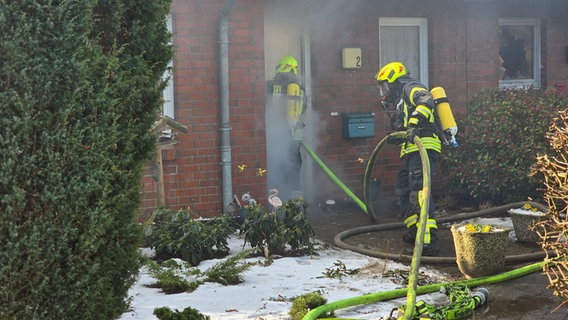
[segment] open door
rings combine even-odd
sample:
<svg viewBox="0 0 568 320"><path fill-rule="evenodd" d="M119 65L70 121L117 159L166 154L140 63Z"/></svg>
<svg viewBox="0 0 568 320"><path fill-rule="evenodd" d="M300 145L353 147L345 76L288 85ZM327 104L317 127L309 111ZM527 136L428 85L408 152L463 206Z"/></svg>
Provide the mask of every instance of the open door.
<svg viewBox="0 0 568 320"><path fill-rule="evenodd" d="M304 141L309 142L315 139L315 130L312 119L311 96L311 68L309 38L309 31L307 25L298 13L298 6L291 6L287 1L266 1L264 11L265 74L265 78L267 82L274 77L277 64L282 57L288 55L293 56L298 62L298 72L304 95L304 106L305 112L302 117L305 126L303 131ZM285 190L290 189L286 184L289 180L285 173L286 163L286 149L278 122L284 120L273 116L266 111L267 171L267 187ZM309 190L313 190L311 184L313 173L313 164L308 158L304 150L300 150L300 154L302 161L300 172L300 191L303 197L308 201L313 198ZM270 106L270 99L267 99L267 111ZM282 201L289 200L283 196Z"/></svg>

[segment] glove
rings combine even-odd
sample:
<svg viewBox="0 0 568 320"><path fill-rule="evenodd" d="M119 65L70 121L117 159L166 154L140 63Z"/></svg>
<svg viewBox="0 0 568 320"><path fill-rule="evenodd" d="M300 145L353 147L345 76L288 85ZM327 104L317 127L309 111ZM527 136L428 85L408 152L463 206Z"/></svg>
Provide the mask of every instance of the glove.
<svg viewBox="0 0 568 320"><path fill-rule="evenodd" d="M403 131L404 129L404 114L402 113L398 113L393 117L391 119L391 129L395 131Z"/></svg>
<svg viewBox="0 0 568 320"><path fill-rule="evenodd" d="M419 132L419 128L418 128L414 126L409 126L407 129L407 142L410 143L414 143L414 137L418 136Z"/></svg>
<svg viewBox="0 0 568 320"><path fill-rule="evenodd" d="M394 137L389 134L387 137L387 143L390 144L395 145L399 145L405 142L405 140L404 138Z"/></svg>

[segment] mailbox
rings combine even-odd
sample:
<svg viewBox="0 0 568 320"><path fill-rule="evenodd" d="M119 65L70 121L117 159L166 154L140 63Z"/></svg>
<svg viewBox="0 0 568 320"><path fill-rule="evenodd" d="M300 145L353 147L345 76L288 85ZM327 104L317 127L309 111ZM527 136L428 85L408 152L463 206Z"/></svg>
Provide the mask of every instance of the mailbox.
<svg viewBox="0 0 568 320"><path fill-rule="evenodd" d="M375 133L374 113L364 113L360 112L358 113L342 113L343 131L343 137L347 139L358 138L363 138L374 137Z"/></svg>

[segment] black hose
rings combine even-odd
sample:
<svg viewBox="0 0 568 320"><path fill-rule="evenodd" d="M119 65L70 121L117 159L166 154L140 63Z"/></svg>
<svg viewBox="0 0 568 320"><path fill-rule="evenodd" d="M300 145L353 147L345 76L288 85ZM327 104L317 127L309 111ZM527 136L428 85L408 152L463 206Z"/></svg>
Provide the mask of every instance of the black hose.
<svg viewBox="0 0 568 320"><path fill-rule="evenodd" d="M358 234L398 229L402 229L406 226L401 222L391 223L364 226L343 231L334 237L334 244L341 248L369 256L380 258L388 259L400 262L412 262L412 256L408 255L384 252L366 249L347 244L343 240ZM510 209L519 208L525 204L529 204L533 207L538 209L542 212L548 212L548 208L542 204L536 202L524 201L485 209L473 212L461 213L447 217L443 217L436 219L440 223L452 222L487 216L497 216L505 212ZM546 251L517 255L510 255L505 258L505 263L518 263L541 260L548 256ZM427 264L456 264L456 257L440 257L422 256L421 262ZM556 255L553 251L547 253L550 258Z"/></svg>
<svg viewBox="0 0 568 320"><path fill-rule="evenodd" d="M335 236L334 242L338 247L374 257L389 259L402 262L411 262L413 257L411 255L397 254L375 251L357 247L346 244L343 240L354 235L371 232L398 229L406 226L401 222L365 226L344 231ZM398 138L405 137L405 132L393 132L383 138L375 147L370 157L366 167L363 184L364 199L368 214L373 223L377 223L377 218L372 201L370 197L370 181L373 168L380 152L387 142L390 137L394 139ZM525 201L485 209L473 212L457 214L450 217L445 217L436 219L440 223L458 221L479 217L488 216L505 213L507 210L521 207L527 203L545 213L548 213L548 208L540 203ZM514 263L544 259L548 253L544 252L506 256L505 263ZM436 257L422 256L421 261L428 264L456 264L456 257ZM549 257L555 254L552 252L548 252Z"/></svg>
<svg viewBox="0 0 568 320"><path fill-rule="evenodd" d="M372 169L381 150L386 143L389 136L396 134L397 133L391 133L383 138L375 147L367 163L367 164L364 176L363 185L364 201L367 209L367 213L371 219L373 223L376 223L377 218L374 210L372 201L370 198L370 181L371 177Z"/></svg>

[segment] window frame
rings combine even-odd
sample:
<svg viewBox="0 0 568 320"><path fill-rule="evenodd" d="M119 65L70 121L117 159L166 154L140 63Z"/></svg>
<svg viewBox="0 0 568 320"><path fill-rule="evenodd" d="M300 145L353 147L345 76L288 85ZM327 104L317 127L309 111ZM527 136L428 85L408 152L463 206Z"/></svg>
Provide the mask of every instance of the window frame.
<svg viewBox="0 0 568 320"><path fill-rule="evenodd" d="M166 80L167 78L167 84L163 91L162 97L163 99L162 111L162 115L166 115L175 120L175 110L174 87L174 80L173 63L173 59L168 62L167 68L163 75L163 79ZM170 14L167 18L167 23L166 21L168 31L173 35L173 26L172 15Z"/></svg>
<svg viewBox="0 0 568 320"><path fill-rule="evenodd" d="M419 69L420 77L418 80L428 87L429 83L428 54L428 22L427 18L394 17L379 17L379 35L380 33L380 28L383 27L395 26L400 27L418 27L418 57L420 65ZM381 40L379 37L379 65L382 66L391 61L383 61L381 50Z"/></svg>
<svg viewBox="0 0 568 320"><path fill-rule="evenodd" d="M541 89L541 52L542 48L541 39L541 24L539 19L535 18L499 18L498 23L499 29L503 26L530 26L533 30L533 41L532 45L533 51L533 57L532 66L533 78L527 79L499 79L499 89L526 89L530 88L537 89Z"/></svg>

